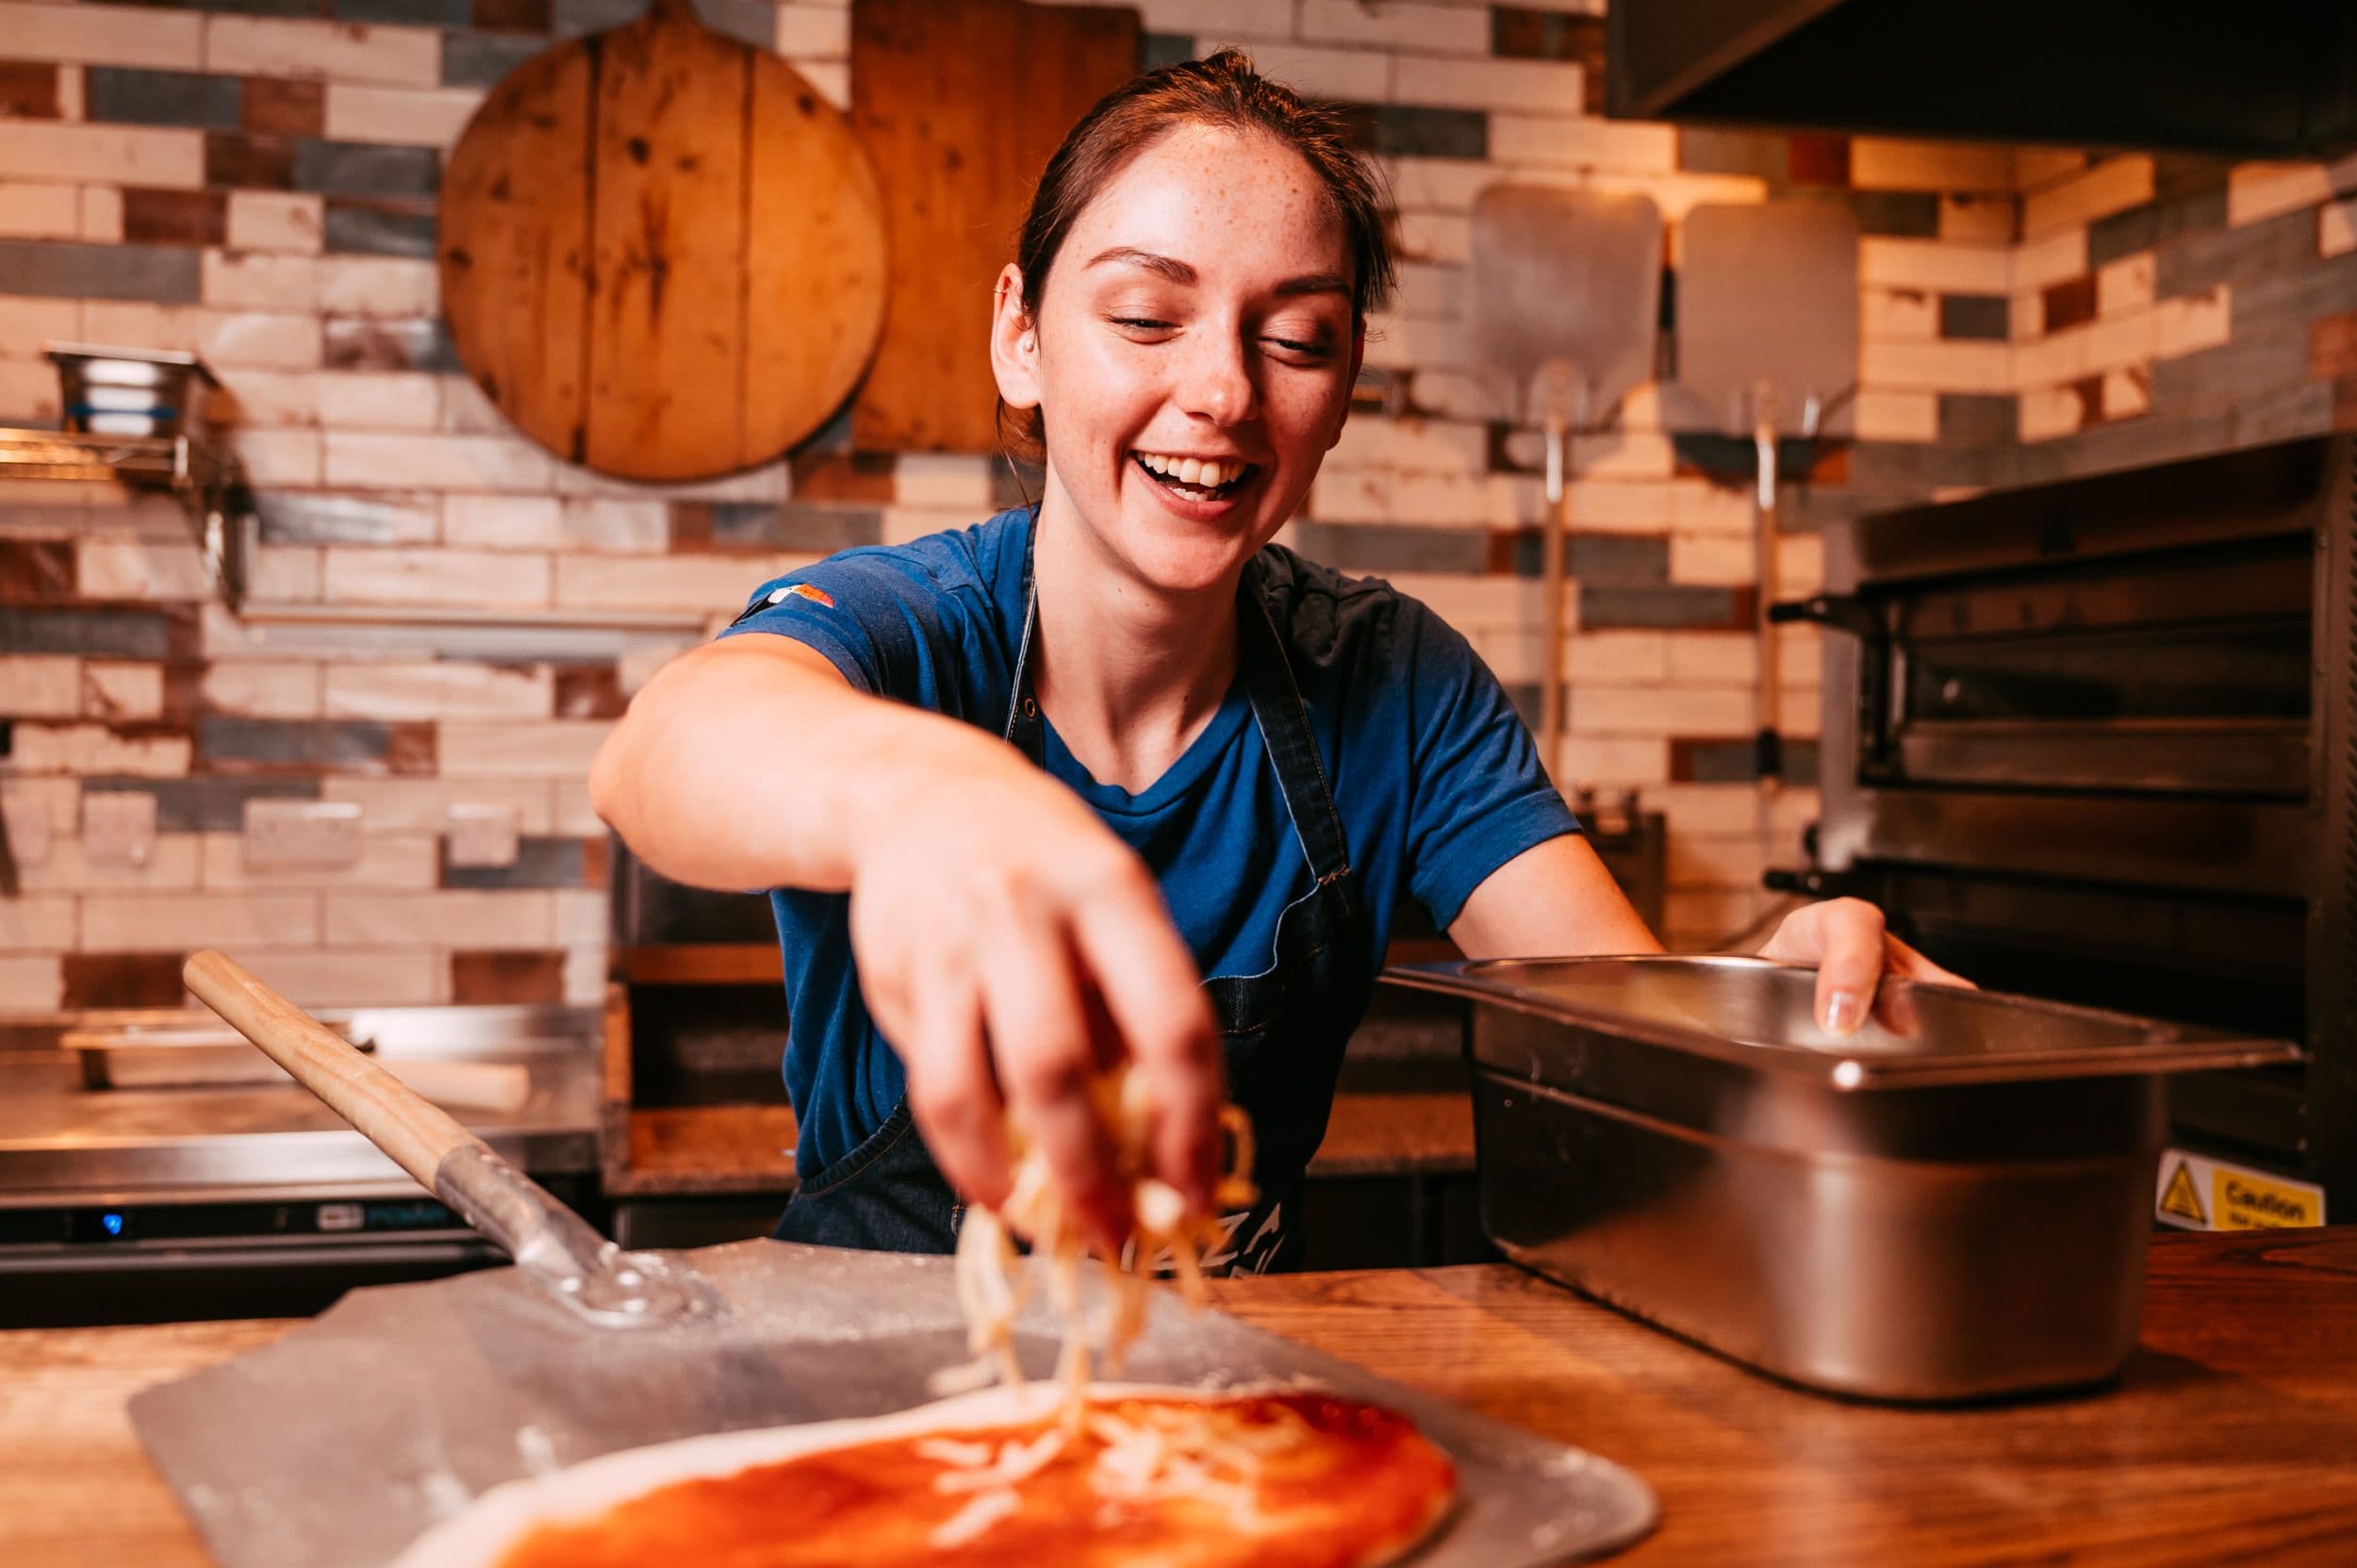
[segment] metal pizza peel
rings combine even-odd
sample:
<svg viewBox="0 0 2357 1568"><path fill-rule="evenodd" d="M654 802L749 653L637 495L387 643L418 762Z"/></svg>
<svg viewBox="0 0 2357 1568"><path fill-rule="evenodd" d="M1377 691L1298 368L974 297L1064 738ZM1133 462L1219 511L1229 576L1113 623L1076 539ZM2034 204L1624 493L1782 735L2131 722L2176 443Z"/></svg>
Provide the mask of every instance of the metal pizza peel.
<svg viewBox="0 0 2357 1568"><path fill-rule="evenodd" d="M1665 420L1689 434L1747 436L1749 441L1705 442L1698 455L1722 471L1729 456L1752 478L1755 603L1755 832L1763 848L1774 844L1773 807L1783 774L1779 642L1771 614L1776 592L1780 454L1791 435L1812 444L1821 436L1847 435L1858 379L1858 223L1847 205L1828 200L1794 199L1761 204L1697 206L1685 222L1676 304L1678 375L1665 393Z"/></svg>
<svg viewBox="0 0 2357 1568"><path fill-rule="evenodd" d="M1546 524L1541 537L1542 654L1538 737L1542 760L1551 772L1558 767L1558 744L1562 731L1567 588L1564 540L1570 526L1568 480L1574 433L1599 430L1615 416L1625 394L1653 377L1659 307L1663 224L1657 206L1646 195L1512 184L1488 186L1476 198L1470 220L1469 339L1475 370L1502 396L1503 412L1518 423L1536 423L1544 434Z"/></svg>
<svg viewBox="0 0 2357 1568"><path fill-rule="evenodd" d="M884 1413L929 1401L931 1376L967 1358L951 1259L752 1242L681 1252L623 1253L373 1063L219 954L198 953L186 967L190 988L519 1262L514 1266L430 1282L357 1290L272 1345L134 1396L129 1415L151 1458L223 1568L382 1568L422 1532L490 1488L615 1451L699 1434ZM1206 1389L1297 1380L1405 1411L1459 1467L1460 1501L1450 1526L1416 1560L1439 1568L1525 1568L1600 1556L1641 1538L1658 1516L1650 1490L1618 1464L1469 1411L1214 1312L1191 1316L1168 1291L1156 1291L1122 1379ZM1048 1376L1061 1331L1037 1279L1015 1344L1027 1373Z"/></svg>

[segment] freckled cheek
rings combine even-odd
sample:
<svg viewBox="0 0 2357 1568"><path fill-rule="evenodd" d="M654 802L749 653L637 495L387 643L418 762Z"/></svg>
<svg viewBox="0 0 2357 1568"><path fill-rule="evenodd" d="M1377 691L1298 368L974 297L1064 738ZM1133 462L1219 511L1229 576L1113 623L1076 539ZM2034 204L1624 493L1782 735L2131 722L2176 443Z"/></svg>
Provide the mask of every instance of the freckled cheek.
<svg viewBox="0 0 2357 1568"><path fill-rule="evenodd" d="M1090 345L1085 354L1085 374L1096 395L1124 397L1135 402L1158 394L1172 362L1168 354L1154 346L1133 343L1114 338L1105 338Z"/></svg>
<svg viewBox="0 0 2357 1568"><path fill-rule="evenodd" d="M1264 406L1269 428L1274 440L1295 460L1314 457L1325 449L1347 404L1347 392L1321 387L1294 388L1270 396Z"/></svg>
<svg viewBox="0 0 2357 1568"><path fill-rule="evenodd" d="M1095 347L1060 356L1045 391L1048 424L1073 437L1072 460L1110 470L1127 459L1128 449L1155 406L1156 393L1150 377L1137 365L1128 362L1116 346L1109 350Z"/></svg>

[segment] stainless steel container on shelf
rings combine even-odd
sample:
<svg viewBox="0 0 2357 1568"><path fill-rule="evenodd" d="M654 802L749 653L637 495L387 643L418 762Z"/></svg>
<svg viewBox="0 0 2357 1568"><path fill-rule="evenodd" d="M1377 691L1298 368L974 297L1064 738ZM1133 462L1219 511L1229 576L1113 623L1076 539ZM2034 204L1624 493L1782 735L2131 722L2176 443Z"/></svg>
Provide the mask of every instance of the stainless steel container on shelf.
<svg viewBox="0 0 2357 1568"><path fill-rule="evenodd" d="M1779 1378L1835 1394L1896 1400L1955 1400L2091 1384L2118 1373L2134 1345L2158 1155L2166 1128L2161 1074L2290 1061L2298 1047L2108 1013L1943 986L1886 983L1872 1020L1853 1036L1828 1036L1813 1020L1814 972L1745 958L1644 958L1477 961L1390 970L1392 981L1466 998L1483 1222L1492 1240L1523 1265Z"/></svg>
<svg viewBox="0 0 2357 1568"><path fill-rule="evenodd" d="M75 343L50 343L46 353L60 373L64 429L105 436L169 437L196 433L203 425L207 393L219 384L212 371L193 354Z"/></svg>

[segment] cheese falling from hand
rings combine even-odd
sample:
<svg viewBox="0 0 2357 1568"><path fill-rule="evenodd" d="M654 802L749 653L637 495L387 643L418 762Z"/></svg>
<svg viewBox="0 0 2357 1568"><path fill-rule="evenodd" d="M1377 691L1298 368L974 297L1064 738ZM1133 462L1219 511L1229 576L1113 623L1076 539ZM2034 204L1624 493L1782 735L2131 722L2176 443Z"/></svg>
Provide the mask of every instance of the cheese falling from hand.
<svg viewBox="0 0 2357 1568"><path fill-rule="evenodd" d="M966 1213L956 1250L956 1279L974 1361L934 1378L936 1393L982 1386L994 1377L1012 1385L1026 1380L1014 1353L1012 1327L1025 1300L1026 1281L1018 1266L1016 1241L1021 1238L1047 1260L1048 1285L1065 1327L1058 1376L1065 1390L1062 1409L1065 1431L1078 1434L1085 1424L1092 1370L1091 1335L1081 1297L1082 1268L1093 1254L1063 1197L1056 1189L1044 1156L1010 1119L1010 1133L1018 1157L1012 1191L1001 1212L976 1205ZM1102 1329L1098 1364L1113 1375L1143 1326L1147 1284L1159 1261L1166 1256L1188 1307L1198 1310L1207 1298L1199 1260L1224 1234L1218 1213L1193 1213L1176 1189L1147 1174L1149 1129L1142 1079L1124 1067L1098 1080L1097 1104L1113 1135L1118 1178L1130 1186L1134 1230L1117 1257L1096 1260L1105 1271L1112 1309ZM1247 1206L1258 1197L1249 1178L1254 1154L1249 1118L1232 1103L1219 1113L1229 1154L1212 1197L1219 1210Z"/></svg>

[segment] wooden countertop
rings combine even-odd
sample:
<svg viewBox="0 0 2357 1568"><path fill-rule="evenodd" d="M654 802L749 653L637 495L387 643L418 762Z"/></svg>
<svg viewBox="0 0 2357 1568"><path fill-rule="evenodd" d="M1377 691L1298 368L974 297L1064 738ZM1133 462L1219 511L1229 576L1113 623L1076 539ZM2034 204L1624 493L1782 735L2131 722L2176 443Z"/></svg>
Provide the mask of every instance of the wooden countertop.
<svg viewBox="0 0 2357 1568"><path fill-rule="evenodd" d="M2093 1396L2014 1406L1922 1411L1844 1404L1788 1390L1506 1266L1225 1280L1216 1289L1225 1311L1504 1419L1585 1446L1631 1467L1657 1490L1665 1513L1660 1530L1617 1561L1653 1565L1957 1568L1987 1564L2349 1564L2357 1561L2357 1227L2325 1230L2155 1239L2141 1348L2118 1387ZM206 1560L136 1444L123 1408L130 1393L270 1341L284 1322L0 1332L0 1560L14 1568L199 1568Z"/></svg>

